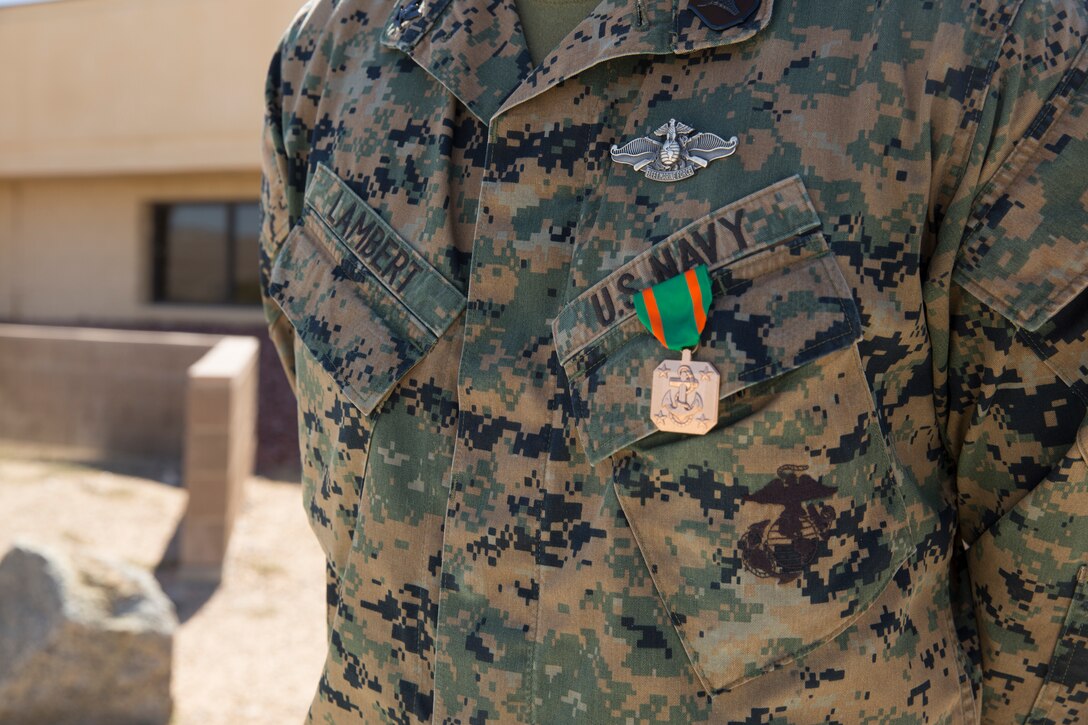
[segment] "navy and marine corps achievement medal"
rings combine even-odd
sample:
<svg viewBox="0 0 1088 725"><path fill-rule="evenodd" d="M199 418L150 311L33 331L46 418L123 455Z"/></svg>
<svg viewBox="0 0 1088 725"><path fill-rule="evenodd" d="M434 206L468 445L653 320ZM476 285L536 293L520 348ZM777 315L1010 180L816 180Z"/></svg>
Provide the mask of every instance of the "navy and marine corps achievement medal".
<svg viewBox="0 0 1088 725"><path fill-rule="evenodd" d="M658 430L701 435L706 433L717 423L720 376L710 363L694 361L692 355L706 323L711 302L712 292L706 264L699 266L635 294L633 299L637 315L642 324L668 349L681 352L681 360L665 360L655 369L651 395L651 418Z"/></svg>

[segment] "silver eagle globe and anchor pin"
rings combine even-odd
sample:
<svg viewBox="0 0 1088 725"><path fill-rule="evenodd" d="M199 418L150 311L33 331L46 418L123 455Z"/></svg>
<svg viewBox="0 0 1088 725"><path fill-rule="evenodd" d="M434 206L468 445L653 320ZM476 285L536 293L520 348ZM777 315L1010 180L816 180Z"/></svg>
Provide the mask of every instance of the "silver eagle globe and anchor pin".
<svg viewBox="0 0 1088 725"><path fill-rule="evenodd" d="M720 376L711 363L693 360L692 355L707 321L713 291L706 265L699 266L638 292L633 298L636 314L644 326L665 348L681 352L681 360L664 360L654 369L651 390L650 419L659 430L696 435L705 434L718 423Z"/></svg>
<svg viewBox="0 0 1088 725"><path fill-rule="evenodd" d="M611 159L619 163L631 165L637 171L642 171L647 178L662 182L683 180L694 175L697 169L704 168L712 161L730 156L736 151L738 140L735 135L727 141L712 133L695 133L693 128L672 118L652 133L663 138L662 142L648 137L637 138L620 147L613 144L610 150Z"/></svg>

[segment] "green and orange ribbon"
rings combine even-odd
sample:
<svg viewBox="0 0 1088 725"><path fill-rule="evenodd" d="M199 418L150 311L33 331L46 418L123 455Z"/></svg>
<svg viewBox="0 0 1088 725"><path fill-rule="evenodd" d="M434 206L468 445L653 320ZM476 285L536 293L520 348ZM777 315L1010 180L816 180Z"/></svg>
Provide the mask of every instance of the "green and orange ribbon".
<svg viewBox="0 0 1088 725"><path fill-rule="evenodd" d="M696 346L706 323L712 296L711 286L706 265L700 265L696 267L635 294L633 300L638 318L643 324L666 348L677 351Z"/></svg>

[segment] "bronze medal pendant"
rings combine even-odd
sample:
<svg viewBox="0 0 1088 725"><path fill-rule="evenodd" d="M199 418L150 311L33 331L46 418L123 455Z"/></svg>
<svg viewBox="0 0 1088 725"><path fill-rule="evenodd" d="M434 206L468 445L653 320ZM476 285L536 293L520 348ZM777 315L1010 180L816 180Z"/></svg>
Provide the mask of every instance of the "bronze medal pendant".
<svg viewBox="0 0 1088 725"><path fill-rule="evenodd" d="M656 427L663 431L702 435L706 433L717 423L720 376L711 364L692 360L691 351L684 349L681 360L665 360L656 368L652 387L651 418Z"/></svg>
<svg viewBox="0 0 1088 725"><path fill-rule="evenodd" d="M644 325L666 348L681 351L681 360L663 360L654 371L651 393L651 420L659 430L689 434L703 435L717 424L720 376L710 363L692 360L692 351L697 345L707 320L712 294L706 265L701 265L682 274L660 283L635 295L634 302L637 315Z"/></svg>

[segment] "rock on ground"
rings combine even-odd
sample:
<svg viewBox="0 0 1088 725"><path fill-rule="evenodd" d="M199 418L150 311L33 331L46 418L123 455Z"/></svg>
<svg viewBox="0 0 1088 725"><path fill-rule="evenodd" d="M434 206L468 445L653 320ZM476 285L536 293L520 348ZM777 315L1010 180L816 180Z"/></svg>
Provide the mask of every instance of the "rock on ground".
<svg viewBox="0 0 1088 725"><path fill-rule="evenodd" d="M327 647L324 556L310 528L298 484L254 478L246 483L246 492L227 554L223 580L213 592L179 590L158 571L160 582L177 607L181 624L174 641L173 692L175 709L172 725L293 725L303 723L318 684ZM0 444L0 558L15 541L26 537L63 551L93 551L122 559L149 571L157 567L186 509L186 490L162 483L158 469L112 464L107 470L74 463L35 461L10 455L6 459Z"/></svg>
<svg viewBox="0 0 1088 725"><path fill-rule="evenodd" d="M178 624L173 605L148 571L124 562L91 555L64 556L51 549L18 541L0 563L0 722L27 725L157 725L169 722L172 706L170 690L173 636Z"/></svg>

